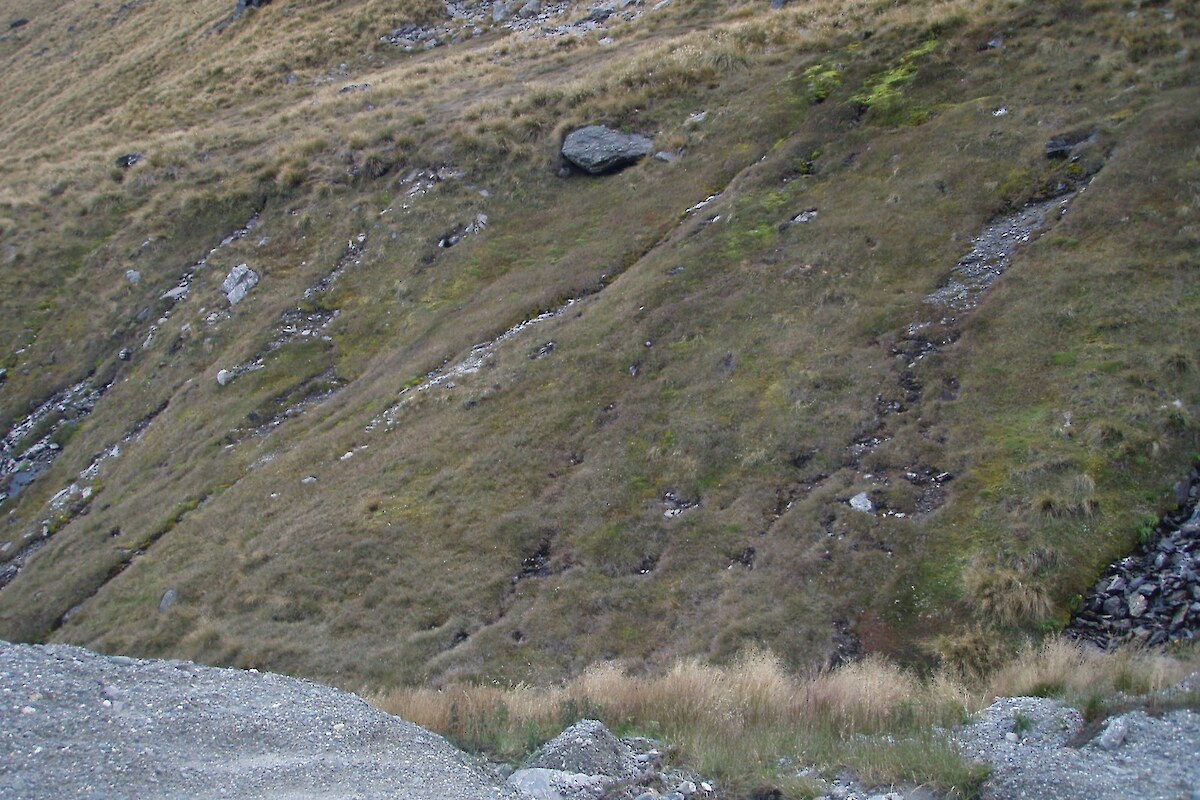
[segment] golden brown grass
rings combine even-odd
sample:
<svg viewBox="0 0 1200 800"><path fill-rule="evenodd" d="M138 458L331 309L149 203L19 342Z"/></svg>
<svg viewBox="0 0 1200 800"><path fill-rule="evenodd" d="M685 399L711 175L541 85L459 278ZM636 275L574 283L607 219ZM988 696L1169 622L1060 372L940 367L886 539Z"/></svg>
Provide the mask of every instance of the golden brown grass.
<svg viewBox="0 0 1200 800"><path fill-rule="evenodd" d="M728 666L712 666L693 660L681 661L659 676L630 676L611 663L596 666L561 686L548 688L479 686L453 686L440 690L422 688L393 691L374 700L381 708L499 757L520 758L524 747L572 722L576 712L597 716L619 731L637 731L659 736L678 749L678 758L737 793L769 785L786 792L798 791L797 775L778 768L780 758L815 764L830 772L846 765L880 784L915 777L949 789L966 789L978 776L955 758L949 748L927 736L931 726L959 722L973 704L965 686L945 676L924 680L882 659L870 659L832 671L803 677L790 674L775 656L755 650ZM880 736L892 736L900 741L895 748L881 746Z"/></svg>
<svg viewBox="0 0 1200 800"><path fill-rule="evenodd" d="M932 732L934 727L958 724L999 696L1039 694L1082 704L1119 693L1145 694L1165 689L1200 667L1200 655L1194 651L1174 655L1125 649L1108 654L1059 637L1027 648L990 675L970 682L947 670L921 675L878 657L807 675L791 674L772 654L753 650L726 667L685 660L656 675L629 675L612 663L599 664L564 684L552 687L468 685L400 689L372 698L378 707L497 757L515 760L582 714L598 717L620 732L640 732L662 737L675 751L677 758L707 777L717 778L734 797L768 786L788 797L803 797L812 787L778 764L814 765L827 774L849 767L869 784L922 783L968 797L981 777Z"/></svg>

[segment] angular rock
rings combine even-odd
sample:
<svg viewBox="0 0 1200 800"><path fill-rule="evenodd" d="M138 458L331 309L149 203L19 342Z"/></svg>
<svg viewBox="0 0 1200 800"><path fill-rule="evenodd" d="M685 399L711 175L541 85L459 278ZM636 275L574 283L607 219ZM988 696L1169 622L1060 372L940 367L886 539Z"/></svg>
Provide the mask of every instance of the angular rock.
<svg viewBox="0 0 1200 800"><path fill-rule="evenodd" d="M865 513L874 514L875 510L874 505L867 492L863 491L856 495L849 500L849 505L854 509Z"/></svg>
<svg viewBox="0 0 1200 800"><path fill-rule="evenodd" d="M512 15L515 4L514 0L498 0L492 4L492 17L493 23L500 23L506 20Z"/></svg>
<svg viewBox="0 0 1200 800"><path fill-rule="evenodd" d="M1099 746L1105 750L1115 750L1124 742L1129 730L1129 720L1124 715L1110 719L1105 729L1098 739Z"/></svg>
<svg viewBox="0 0 1200 800"><path fill-rule="evenodd" d="M648 137L638 134L625 134L605 126L591 125L573 131L565 137L561 152L564 158L581 169L591 174L601 174L617 170L634 163L650 154L654 148L653 141Z"/></svg>
<svg viewBox="0 0 1200 800"><path fill-rule="evenodd" d="M616 737L598 720L581 720L544 745L535 757L528 762L527 767L548 769L588 775L601 775L616 779L633 777L640 771L635 754L631 748Z"/></svg>
<svg viewBox="0 0 1200 800"><path fill-rule="evenodd" d="M526 768L515 771L506 781L508 785L520 791L533 800L589 800L598 796L609 781L602 777L545 768Z"/></svg>
<svg viewBox="0 0 1200 800"><path fill-rule="evenodd" d="M231 305L235 305L246 297L248 292L256 286L260 279L258 274L244 263L236 266L232 269L221 285L221 290Z"/></svg>

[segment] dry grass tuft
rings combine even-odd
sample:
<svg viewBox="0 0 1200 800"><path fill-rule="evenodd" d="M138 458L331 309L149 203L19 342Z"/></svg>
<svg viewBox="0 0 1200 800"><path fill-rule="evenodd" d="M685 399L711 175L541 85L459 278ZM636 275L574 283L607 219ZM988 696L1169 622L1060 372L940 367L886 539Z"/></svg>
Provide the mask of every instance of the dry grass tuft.
<svg viewBox="0 0 1200 800"><path fill-rule="evenodd" d="M657 736L678 749L678 757L705 776L718 779L735 796L756 795L766 789L778 797L803 797L813 786L778 764L814 765L829 775L849 767L869 784L922 783L955 796L971 796L984 776L933 733L933 727L957 725L999 696L1050 695L1101 713L1117 692L1142 695L1166 689L1200 666L1199 653L1172 656L1127 649L1108 654L1061 638L1028 647L992 672L966 681L957 669L945 668L923 677L879 657L804 676L789 673L772 653L754 650L724 668L692 660L679 661L664 673L652 676L627 675L612 663L598 664L564 685L549 688L480 686L401 689L373 698L382 709L449 736L459 744L516 762L582 714L595 716L619 732L636 732Z"/></svg>
<svg viewBox="0 0 1200 800"><path fill-rule="evenodd" d="M978 605L981 618L996 621L1008 626L1015 626L1032 621L1040 621L1049 615L1053 606L1045 586L1038 582L1037 578L1008 567L990 567L974 563L963 573L964 590Z"/></svg>
<svg viewBox="0 0 1200 800"><path fill-rule="evenodd" d="M1033 695L1063 697L1075 703L1096 695L1110 695L1115 693L1146 694L1160 691L1177 683L1184 677L1200 668L1200 652L1186 652L1173 656L1165 653L1126 648L1109 653L1072 641L1056 638L1035 646L1029 646L1017 657L998 670L989 681L989 693L995 696Z"/></svg>

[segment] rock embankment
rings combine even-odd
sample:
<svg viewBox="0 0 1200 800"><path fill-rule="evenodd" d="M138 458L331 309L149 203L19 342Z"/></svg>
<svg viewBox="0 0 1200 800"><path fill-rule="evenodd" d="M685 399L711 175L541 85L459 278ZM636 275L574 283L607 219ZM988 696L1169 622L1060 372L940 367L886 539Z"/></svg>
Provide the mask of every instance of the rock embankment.
<svg viewBox="0 0 1200 800"><path fill-rule="evenodd" d="M271 674L204 667L186 662L149 661L101 656L76 647L0 644L0 798L168 798L191 797L283 798L407 798L411 800L518 800L519 796L440 737L377 710L355 696L322 685Z"/></svg>
<svg viewBox="0 0 1200 800"><path fill-rule="evenodd" d="M1192 641L1200 634L1200 473L1194 471L1176 487L1177 509L1163 515L1134 553L1111 565L1081 604L1065 633L1071 637L1090 641L1105 649L1129 642L1152 646L1172 641Z"/></svg>

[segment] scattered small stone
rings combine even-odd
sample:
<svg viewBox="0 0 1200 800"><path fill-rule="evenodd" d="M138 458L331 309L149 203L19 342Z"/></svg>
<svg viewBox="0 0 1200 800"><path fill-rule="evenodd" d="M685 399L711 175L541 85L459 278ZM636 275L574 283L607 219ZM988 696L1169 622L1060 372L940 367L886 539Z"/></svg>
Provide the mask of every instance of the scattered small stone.
<svg viewBox="0 0 1200 800"><path fill-rule="evenodd" d="M116 165L124 169L130 168L144 161L145 157L143 153L137 152L120 155L115 160Z"/></svg>
<svg viewBox="0 0 1200 800"><path fill-rule="evenodd" d="M338 93L341 94L346 94L365 91L369 90L372 85L368 83L356 83L352 84L349 84L341 88Z"/></svg>
<svg viewBox="0 0 1200 800"><path fill-rule="evenodd" d="M315 484L318 480L316 476L310 475L305 477L300 481L302 485L310 485Z"/></svg>
<svg viewBox="0 0 1200 800"><path fill-rule="evenodd" d="M818 214L818 208L812 208L802 211L802 212L790 219L792 224L806 224L817 218Z"/></svg>
<svg viewBox="0 0 1200 800"><path fill-rule="evenodd" d="M164 613L173 605L177 598L177 589L171 588L166 591L162 596L158 605L158 609L159 613Z"/></svg>
<svg viewBox="0 0 1200 800"><path fill-rule="evenodd" d="M140 272L133 269L129 269L125 271L125 277L128 282L132 284L137 284L141 278Z"/></svg>
<svg viewBox="0 0 1200 800"><path fill-rule="evenodd" d="M679 156L675 153L667 151L659 151L654 154L654 158L659 161L670 164L678 160Z"/></svg>
<svg viewBox="0 0 1200 800"><path fill-rule="evenodd" d="M235 376L234 373L226 369L220 369L216 376L216 380L219 385L223 387L232 381Z"/></svg>

